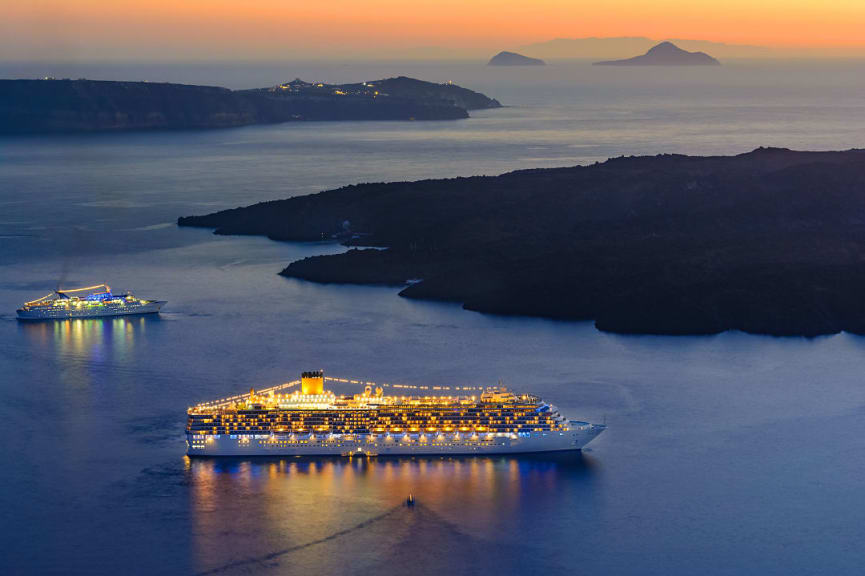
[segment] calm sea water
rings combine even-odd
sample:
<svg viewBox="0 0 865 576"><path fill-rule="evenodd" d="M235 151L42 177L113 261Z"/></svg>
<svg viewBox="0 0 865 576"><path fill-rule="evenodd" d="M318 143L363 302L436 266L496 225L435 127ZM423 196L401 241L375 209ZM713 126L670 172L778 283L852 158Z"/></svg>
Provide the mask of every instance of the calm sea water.
<svg viewBox="0 0 865 576"><path fill-rule="evenodd" d="M762 144L819 149L865 147L865 66L861 63L781 63L732 63L718 70L602 70L578 62L525 70L489 69L474 64L394 63L159 67L3 65L3 76L45 75L192 81L241 87L271 84L298 76L329 81L366 80L400 73L458 83L484 91L511 106L458 122L296 124L211 132L5 138L0 140L0 498L3 574L271 574L536 573L542 570L614 574L858 574L865 563L865 384L865 339L844 334L811 340L726 334L712 337L628 337L599 333L590 324L485 316L444 304L406 301L391 288L314 285L275 275L292 259L342 250L331 244L287 244L259 238L228 238L174 226L175 217L315 191L353 182L496 173L518 168L586 163L625 153L738 153ZM492 384L498 380L554 401L569 417L608 422L609 429L584 454L562 457L371 460L320 459L191 461L184 456L185 407L199 401L288 380L307 368L386 382ZM60 281L67 285L103 282L170 302L159 318L18 324L15 307L50 290ZM412 510L398 506L411 490L420 504Z"/></svg>

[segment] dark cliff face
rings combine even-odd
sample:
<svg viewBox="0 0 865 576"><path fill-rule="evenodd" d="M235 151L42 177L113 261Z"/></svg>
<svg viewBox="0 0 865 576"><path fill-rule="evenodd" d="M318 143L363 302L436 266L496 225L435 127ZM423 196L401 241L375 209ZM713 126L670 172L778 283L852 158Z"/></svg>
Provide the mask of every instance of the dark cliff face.
<svg viewBox="0 0 865 576"><path fill-rule="evenodd" d="M595 62L594 65L609 66L715 66L720 65L719 61L703 52L689 52L681 49L668 41L659 44L648 50L645 54L631 58L618 60Z"/></svg>
<svg viewBox="0 0 865 576"><path fill-rule="evenodd" d="M619 332L677 334L712 333L733 329L766 334L815 335L845 330L865 334L865 151L814 153L762 149L735 157L673 156L619 158L588 167L520 171L499 176L351 186L323 193L179 220L181 225L214 227L221 234L263 234L282 240L308 240L337 237L349 244L389 247L385 250L355 250L339 255L317 257L290 264L282 274L323 282L398 283L421 277L402 292L403 296L457 301L476 311L594 320L599 328Z"/></svg>
<svg viewBox="0 0 865 576"><path fill-rule="evenodd" d="M268 89L232 91L223 88L162 83L74 80L0 80L0 133L106 131L158 129L189 129L218 128L299 120L447 120L467 118L469 109L499 107L498 102L483 95L457 86L436 84L405 78L377 81L384 87L377 90L351 90L349 85L340 86L311 84L298 81L291 89L282 89L284 85Z"/></svg>
<svg viewBox="0 0 865 576"><path fill-rule="evenodd" d="M236 98L232 92L223 88L143 82L108 82L81 80L0 80L0 132L83 131L99 131L154 128L192 128L237 126L253 123L256 119L256 110L248 101Z"/></svg>

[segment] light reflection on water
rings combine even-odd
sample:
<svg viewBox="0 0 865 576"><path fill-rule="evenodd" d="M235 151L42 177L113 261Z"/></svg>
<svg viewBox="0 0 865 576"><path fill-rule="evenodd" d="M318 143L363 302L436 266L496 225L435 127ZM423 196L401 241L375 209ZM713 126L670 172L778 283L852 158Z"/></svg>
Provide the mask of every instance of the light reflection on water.
<svg viewBox="0 0 865 576"><path fill-rule="evenodd" d="M530 557L543 552L543 538L526 543L524 534L550 534L557 524L550 521L564 508L578 507L591 516L598 505L594 484L600 466L587 454L554 454L516 457L426 458L383 458L185 459L190 482L191 527L195 551L193 565L202 573L231 573L251 569L281 573L356 573L404 564L410 569L411 556L425 557L424 551L449 550L452 556L432 555L424 560L445 569L456 558L485 567L497 565L496 548L510 548L508 564L515 560L514 548L525 548ZM556 554L546 555L539 565L556 566ZM416 501L415 508L404 507L404 499L411 493ZM473 560L473 549L491 556ZM490 532L497 534L495 543L488 540Z"/></svg>
<svg viewBox="0 0 865 576"><path fill-rule="evenodd" d="M77 319L33 322L18 322L19 330L32 344L44 349L51 347L58 358L73 357L94 362L110 360L124 362L130 361L135 349L135 340L145 336L148 324L160 321L158 316L149 315L145 316L128 316L111 318Z"/></svg>

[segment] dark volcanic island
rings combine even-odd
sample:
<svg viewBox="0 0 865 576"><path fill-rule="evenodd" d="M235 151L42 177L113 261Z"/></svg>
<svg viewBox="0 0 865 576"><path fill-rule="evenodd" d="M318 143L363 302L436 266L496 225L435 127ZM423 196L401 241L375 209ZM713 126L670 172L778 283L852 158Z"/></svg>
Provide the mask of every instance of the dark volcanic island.
<svg viewBox="0 0 865 576"><path fill-rule="evenodd" d="M711 56L703 52L692 52L686 51L669 42L665 41L649 49L645 54L626 59L596 62L592 65L605 66L717 66L721 63Z"/></svg>
<svg viewBox="0 0 865 576"><path fill-rule="evenodd" d="M203 129L309 120L447 120L468 118L468 110L501 107L499 102L484 95L449 83L439 84L402 77L362 83L337 85L306 82L299 80L267 88L234 91L217 87L162 83L77 80L0 80L0 133L86 132L161 129Z"/></svg>
<svg viewBox="0 0 865 576"><path fill-rule="evenodd" d="M502 51L494 56L488 63L488 66L543 66L546 64L543 60L522 55L514 52Z"/></svg>
<svg viewBox="0 0 865 576"><path fill-rule="evenodd" d="M733 157L695 157L676 155L616 158L592 166L518 171L498 176L357 185L300 197L179 219L180 226L214 227L217 234L255 234L292 242L336 238L348 245L384 247L388 249L352 249L343 254L314 257L291 263L281 274L318 282L408 284L402 296L462 302L466 308L485 312L595 321L599 329L624 333L703 334L735 329L755 333L810 336L844 331L865 332L865 149L840 152L799 152L782 149L761 149Z"/></svg>

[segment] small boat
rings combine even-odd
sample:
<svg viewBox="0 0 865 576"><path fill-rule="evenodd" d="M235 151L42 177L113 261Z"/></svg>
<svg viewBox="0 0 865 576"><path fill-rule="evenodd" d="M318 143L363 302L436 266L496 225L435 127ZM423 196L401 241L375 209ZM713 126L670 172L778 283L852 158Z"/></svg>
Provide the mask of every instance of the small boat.
<svg viewBox="0 0 865 576"><path fill-rule="evenodd" d="M407 498L404 504L408 507L412 507L415 505L415 501L412 494L410 493Z"/></svg>

